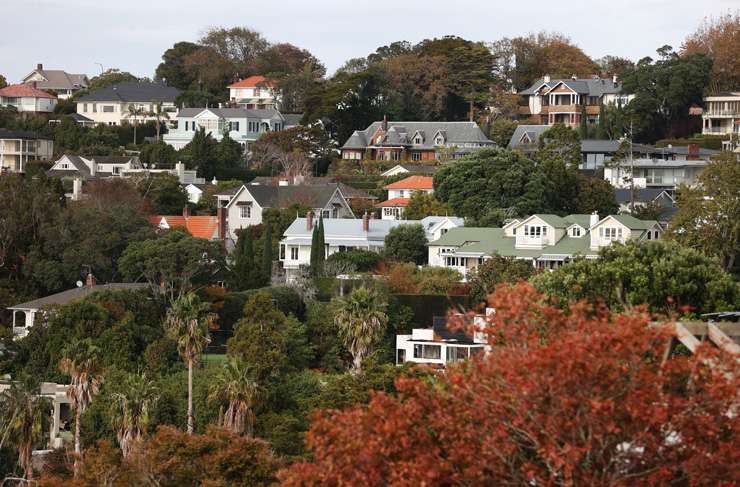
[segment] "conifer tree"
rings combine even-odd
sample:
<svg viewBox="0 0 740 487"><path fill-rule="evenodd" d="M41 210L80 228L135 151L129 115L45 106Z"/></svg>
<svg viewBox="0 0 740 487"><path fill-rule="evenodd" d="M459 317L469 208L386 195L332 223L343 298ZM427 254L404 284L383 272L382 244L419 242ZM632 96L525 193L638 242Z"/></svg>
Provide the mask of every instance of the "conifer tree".
<svg viewBox="0 0 740 487"><path fill-rule="evenodd" d="M241 290L253 288L259 286L259 270L255 265L253 239L250 230L246 229L239 233L236 247L232 256L233 260L231 283L232 290Z"/></svg>
<svg viewBox="0 0 740 487"><path fill-rule="evenodd" d="M599 118L597 126L596 138L602 140L607 139L607 135L606 124L607 123L606 116L606 111L603 103L600 105Z"/></svg>
<svg viewBox="0 0 740 487"><path fill-rule="evenodd" d="M312 276L315 276L316 274L318 255L318 238L319 230L318 225L314 225L312 232L312 237L310 259L310 271Z"/></svg>
<svg viewBox="0 0 740 487"><path fill-rule="evenodd" d="M588 127L586 109L585 105L582 105L581 110L580 122L579 131L580 138L583 139L588 138Z"/></svg>
<svg viewBox="0 0 740 487"><path fill-rule="evenodd" d="M267 284L268 286L271 280L273 255L272 248L272 228L269 223L265 225L263 240L263 254L262 271Z"/></svg>
<svg viewBox="0 0 740 487"><path fill-rule="evenodd" d="M316 268L316 275L320 275L322 273L325 259L326 258L325 251L325 239L324 232L323 217L320 217L318 226L317 231L316 254L316 260L315 264Z"/></svg>

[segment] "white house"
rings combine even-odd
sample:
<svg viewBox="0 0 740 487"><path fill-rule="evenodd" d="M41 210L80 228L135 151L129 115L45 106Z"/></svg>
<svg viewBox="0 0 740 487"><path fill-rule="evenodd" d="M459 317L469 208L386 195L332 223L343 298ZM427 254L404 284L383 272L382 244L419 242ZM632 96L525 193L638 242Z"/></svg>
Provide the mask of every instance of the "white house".
<svg viewBox="0 0 740 487"><path fill-rule="evenodd" d="M732 92L724 92L709 96L704 97L704 108L702 114L703 124L702 129L702 133L708 135L731 135L740 136L740 91L734 91Z"/></svg>
<svg viewBox="0 0 740 487"><path fill-rule="evenodd" d="M43 64L37 64L37 68L23 78L22 83L27 84L34 84L36 88L43 90L54 92L59 99L69 99L78 91L89 88L89 81L87 75L83 74L72 74L62 70L54 70L44 69Z"/></svg>
<svg viewBox="0 0 740 487"><path fill-rule="evenodd" d="M640 220L628 214L611 215L599 220L598 215L569 215L564 217L546 214L536 214L520 220L514 220L499 228L460 227L451 229L440 238L428 244L428 265L451 268L461 273L465 280L469 272L494 255L529 261L539 269L553 269L576 257L597 258L599 249L615 242L625 243L630 240L655 240L660 238L663 230L656 220Z"/></svg>
<svg viewBox="0 0 740 487"><path fill-rule="evenodd" d="M256 75L243 79L228 86L230 95L229 95L231 103L241 108L254 109L279 109L280 95L272 81L263 76Z"/></svg>
<svg viewBox="0 0 740 487"><path fill-rule="evenodd" d="M120 283L98 284L92 275L88 275L87 279L85 284L75 288L34 300L18 304L7 308L9 310L13 312L13 332L16 338L21 338L26 336L35 322L37 315L53 311L53 307L67 304L73 301L80 300L97 291L112 290L139 290L147 288L147 284L141 283Z"/></svg>
<svg viewBox="0 0 740 487"><path fill-rule="evenodd" d="M56 96L41 90L32 85L26 84L18 84L14 85L9 85L0 89L0 106L13 107L19 112L26 113L52 113L57 103L57 98Z"/></svg>
<svg viewBox="0 0 740 487"><path fill-rule="evenodd" d="M183 108L171 122L170 120L168 133L164 135L163 140L177 150L182 149L191 141L196 132L202 128L205 132L218 141L222 140L224 132L228 132L230 138L240 144L245 152L263 133L285 129L284 117L276 110L272 109L216 108Z"/></svg>
<svg viewBox="0 0 740 487"><path fill-rule="evenodd" d="M388 200L375 205L375 207L380 209L382 219L386 220L403 219L405 209L413 195L420 192L433 194L433 176L411 176L383 187L388 193Z"/></svg>
<svg viewBox="0 0 740 487"><path fill-rule="evenodd" d="M374 251L381 251L385 245L385 238L392 228L402 225L421 224L424 230L428 241L435 240L457 226L461 226L464 222L461 218L430 216L418 221L410 220L380 220L371 218L366 214L360 219L324 219L324 236L327 257L335 253L358 249ZM318 224L318 220L310 215L306 218L297 218L288 228L283 235L280 245L280 259L286 272L287 279L291 280L297 273L300 267L309 265L313 228Z"/></svg>
<svg viewBox="0 0 740 487"><path fill-rule="evenodd" d="M33 132L21 131L13 131L0 128L0 173L5 172L25 172L26 165L29 161L46 160L50 160L53 155L53 141L51 137L43 136Z"/></svg>
<svg viewBox="0 0 740 487"><path fill-rule="evenodd" d="M174 119L177 114L177 107L174 103L180 94L180 90L160 83L146 82L122 82L92 92L77 99L77 113L98 124L113 125L120 125L125 122L133 124L166 119ZM139 109L142 113L132 115L131 108Z"/></svg>

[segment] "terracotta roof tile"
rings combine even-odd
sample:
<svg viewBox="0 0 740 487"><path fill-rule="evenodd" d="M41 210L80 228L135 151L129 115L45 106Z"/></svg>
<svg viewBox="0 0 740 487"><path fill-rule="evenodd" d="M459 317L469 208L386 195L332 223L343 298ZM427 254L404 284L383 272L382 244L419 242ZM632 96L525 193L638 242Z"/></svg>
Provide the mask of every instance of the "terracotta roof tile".
<svg viewBox="0 0 740 487"><path fill-rule="evenodd" d="M273 87L273 83L263 76L255 75L241 80L232 84L227 87L232 88L246 88L260 86L269 87Z"/></svg>
<svg viewBox="0 0 740 487"><path fill-rule="evenodd" d="M428 190L433 189L433 177L429 176L412 176L385 186L384 189L401 189L424 190Z"/></svg>
<svg viewBox="0 0 740 487"><path fill-rule="evenodd" d="M186 217L178 215L152 215L147 218L152 225L159 226L163 219L170 228L177 227L184 227L192 236L208 240L212 239L218 226L218 218L214 216L192 216Z"/></svg>
<svg viewBox="0 0 740 487"><path fill-rule="evenodd" d="M380 208L385 207L403 207L407 206L410 200L409 198L394 198L377 204L374 206Z"/></svg>
<svg viewBox="0 0 740 487"><path fill-rule="evenodd" d="M35 88L33 86L25 84L16 84L7 86L4 88L0 89L0 96L9 97L28 97L45 98L56 99L56 96L50 94Z"/></svg>

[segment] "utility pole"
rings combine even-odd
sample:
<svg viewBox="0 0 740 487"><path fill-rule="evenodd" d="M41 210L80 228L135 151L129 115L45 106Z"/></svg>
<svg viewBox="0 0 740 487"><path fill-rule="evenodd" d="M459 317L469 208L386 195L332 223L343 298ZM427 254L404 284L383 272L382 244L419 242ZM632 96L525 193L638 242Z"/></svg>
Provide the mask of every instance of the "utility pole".
<svg viewBox="0 0 740 487"><path fill-rule="evenodd" d="M629 144L630 176L630 212L634 214L634 206L635 200L634 189L634 170L633 147L633 129L632 120L630 120Z"/></svg>

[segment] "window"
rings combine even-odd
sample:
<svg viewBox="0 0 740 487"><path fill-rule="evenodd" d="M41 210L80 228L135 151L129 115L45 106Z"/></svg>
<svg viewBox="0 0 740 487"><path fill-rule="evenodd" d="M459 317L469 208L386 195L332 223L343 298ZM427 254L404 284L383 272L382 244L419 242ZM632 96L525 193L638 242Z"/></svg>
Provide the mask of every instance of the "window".
<svg viewBox="0 0 740 487"><path fill-rule="evenodd" d="M232 131L239 131L239 122L237 121L233 122L230 122L229 125L229 130Z"/></svg>
<svg viewBox="0 0 740 487"><path fill-rule="evenodd" d="M412 152L411 155L411 159L414 161L420 161L421 159L421 153L417 152Z"/></svg>
<svg viewBox="0 0 740 487"><path fill-rule="evenodd" d="M95 113L97 112L97 106L94 102L92 105L92 112Z"/></svg>
<svg viewBox="0 0 740 487"><path fill-rule="evenodd" d="M422 136L416 136L414 139L413 144L416 145L420 145L424 142L423 141L421 137Z"/></svg>
<svg viewBox="0 0 740 487"><path fill-rule="evenodd" d="M115 112L114 111L114 106L110 105L104 105L102 108L102 112L109 113Z"/></svg>
<svg viewBox="0 0 740 487"><path fill-rule="evenodd" d="M577 226L576 226L571 229L571 236L574 237L580 237L581 235L581 228Z"/></svg>
<svg viewBox="0 0 740 487"><path fill-rule="evenodd" d="M400 152L398 151L393 151L391 154L391 159L395 161L401 160L400 159Z"/></svg>
<svg viewBox="0 0 740 487"><path fill-rule="evenodd" d="M397 364L400 364L405 363L405 354L406 350L404 349L397 349Z"/></svg>
<svg viewBox="0 0 740 487"><path fill-rule="evenodd" d="M116 175L120 175L121 173L121 167L119 166L113 166L112 169L112 174Z"/></svg>
<svg viewBox="0 0 740 487"><path fill-rule="evenodd" d="M459 347L447 346L446 351L446 362L452 362L461 361L467 359L469 356L469 347Z"/></svg>
<svg viewBox="0 0 740 487"><path fill-rule="evenodd" d="M280 254L279 259L281 260L285 260L286 251L285 250L286 246L283 244L280 245L280 251L279 249Z"/></svg>
<svg viewBox="0 0 740 487"><path fill-rule="evenodd" d="M219 120L211 119L207 119L205 120L199 120L198 123L199 127L200 127L204 128L207 132L210 131L218 130L220 127L220 122Z"/></svg>
<svg viewBox="0 0 740 487"><path fill-rule="evenodd" d="M447 256L449 257L445 257L445 262L446 266L457 267L461 267L465 265L465 263L464 258L458 257L451 257Z"/></svg>
<svg viewBox="0 0 740 487"><path fill-rule="evenodd" d="M87 103L84 103L83 106L83 112L88 112L88 107Z"/></svg>
<svg viewBox="0 0 740 487"><path fill-rule="evenodd" d="M611 241L616 240L622 240L622 228L610 227L605 228L601 227L599 231L599 235L605 240Z"/></svg>
<svg viewBox="0 0 740 487"><path fill-rule="evenodd" d="M254 97L260 97L261 95L261 91L259 87L255 87L254 90Z"/></svg>
<svg viewBox="0 0 740 487"><path fill-rule="evenodd" d="M259 122L248 121L248 132L259 132Z"/></svg>
<svg viewBox="0 0 740 487"><path fill-rule="evenodd" d="M331 217L331 210L322 210L322 217L326 219L327 219Z"/></svg>
<svg viewBox="0 0 740 487"><path fill-rule="evenodd" d="M189 130L189 122L187 121L185 122L185 126L184 130L187 131Z"/></svg>
<svg viewBox="0 0 740 487"><path fill-rule="evenodd" d="M283 129L283 127L282 123L275 123L274 125L274 129L275 131L279 131Z"/></svg>
<svg viewBox="0 0 740 487"><path fill-rule="evenodd" d="M251 206L247 205L245 205L239 207L240 211L240 218L245 219L251 218Z"/></svg>
<svg viewBox="0 0 740 487"><path fill-rule="evenodd" d="M441 358L441 345L414 344L414 358L433 359L437 359L437 360Z"/></svg>
<svg viewBox="0 0 740 487"><path fill-rule="evenodd" d="M299 248L297 247L292 247L290 248L291 252L291 260L298 260Z"/></svg>

